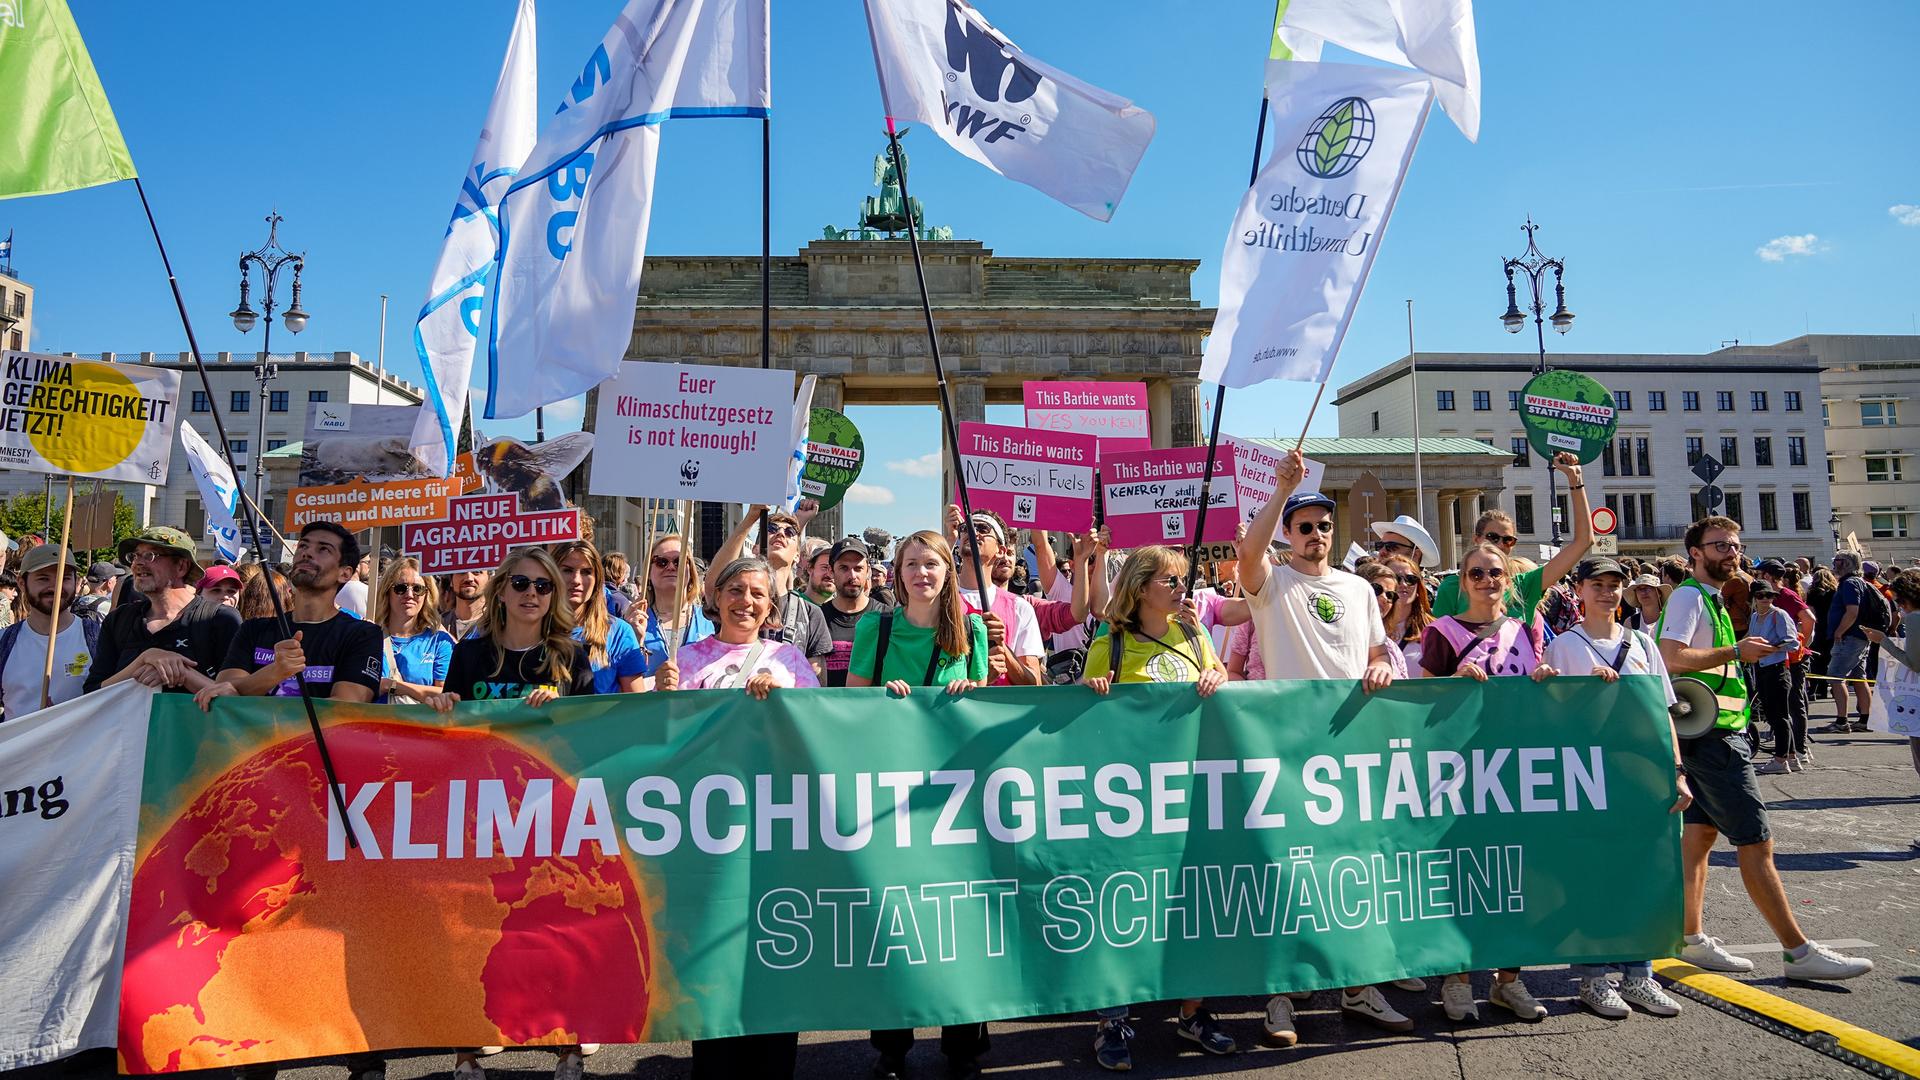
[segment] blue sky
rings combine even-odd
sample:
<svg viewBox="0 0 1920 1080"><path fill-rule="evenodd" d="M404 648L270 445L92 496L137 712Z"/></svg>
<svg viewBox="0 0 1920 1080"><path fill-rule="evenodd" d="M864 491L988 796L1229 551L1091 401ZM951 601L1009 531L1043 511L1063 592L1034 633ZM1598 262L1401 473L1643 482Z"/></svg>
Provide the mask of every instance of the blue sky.
<svg viewBox="0 0 1920 1080"><path fill-rule="evenodd" d="M1429 126L1333 377L1337 386L1405 353L1405 299L1413 298L1423 351L1516 349L1496 320L1505 302L1498 261L1523 247L1519 224L1531 212L1547 252L1566 258L1574 333L1548 345L1583 351L1704 351L1730 339L1766 343L1806 332L1914 333L1920 302L1920 144L1912 130L1911 43L1920 39L1920 6L1898 0L1850 3L1831 18L1801 4L1524 4L1510 0L1479 5L1484 121L1477 146L1437 115ZM230 327L238 254L264 239L263 215L277 206L288 246L307 251L308 332L275 345L377 354L379 294L390 294L388 366L413 378L410 328L503 52L514 5L508 0L295 6L222 3L147 6L76 0L72 4L168 238L204 350L258 349ZM987 172L929 139L913 139L915 189L932 219L1005 255L1198 258L1195 293L1213 302L1223 237L1246 179L1272 0L981 0L983 11L1027 51L1154 111L1159 131L1112 223L1101 224ZM861 5L853 0L776 0L774 8L774 248L791 253L829 224L850 224L883 137ZM0 204L0 231L16 230L15 267L38 288L34 348L52 351L175 351L185 343L130 184ZM758 249L758 132L753 122L684 121L665 133L650 248L657 254L751 253ZM938 449L931 409L853 409L867 439L869 501L850 520L901 531L932 523L932 480L913 475L912 461ZM620 6L615 0L547 0L539 16L542 98L556 101ZM1255 436L1299 431L1313 387L1274 383L1229 395L1224 430ZM1314 433L1334 432L1334 410L1323 405ZM1018 423L1013 407L989 419Z"/></svg>

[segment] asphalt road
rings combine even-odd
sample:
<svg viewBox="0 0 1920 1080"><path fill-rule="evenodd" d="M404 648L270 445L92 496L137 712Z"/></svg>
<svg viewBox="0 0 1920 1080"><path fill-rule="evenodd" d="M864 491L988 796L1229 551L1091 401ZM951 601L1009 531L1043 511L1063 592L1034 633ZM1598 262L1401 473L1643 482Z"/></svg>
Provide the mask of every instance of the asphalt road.
<svg viewBox="0 0 1920 1080"><path fill-rule="evenodd" d="M1232 1058L1204 1058L1172 1033L1172 1005L1142 1007L1136 1014L1135 1073L1160 1076L1286 1077L1295 1080L1388 1076L1398 1078L1676 1076L1779 1080L1864 1075L1845 1063L1689 999L1678 1018L1607 1021L1580 1008L1566 968L1531 970L1526 978L1551 1012L1541 1024L1522 1024L1483 1004L1481 1023L1455 1026L1438 1009L1436 980L1425 995L1389 989L1389 998L1418 1023L1415 1032L1395 1036L1340 1017L1334 995L1322 992L1301 1014L1301 1044L1288 1050L1258 1047L1261 998L1225 998L1212 1003L1245 1048ZM1829 986L1785 981L1774 936L1746 899L1731 849L1715 852L1708 885L1707 929L1756 961L1754 973L1736 977L1754 987L1920 1049L1920 783L1902 739L1866 735L1815 735L1816 767L1807 773L1760 779L1772 811L1777 863L1806 932L1875 960L1877 970L1855 981ZM988 1075L1049 1078L1106 1076L1091 1060L1092 1023L1084 1016L995 1023ZM873 1056L862 1031L804 1035L798 1075L819 1078L865 1077ZM587 1060L589 1075L631 1075L648 1080L689 1075L687 1044L607 1047ZM5 1080L103 1080L113 1074L111 1056L100 1052L60 1065L5 1074ZM538 1080L551 1075L551 1053L511 1052L485 1060L490 1080ZM451 1073L450 1054L394 1057L387 1075L403 1080ZM944 1077L935 1033L925 1032L911 1060L917 1076ZM1597 869L1593 889L1632 889L1632 866ZM344 1080L344 1068L319 1066L287 1071L290 1080Z"/></svg>

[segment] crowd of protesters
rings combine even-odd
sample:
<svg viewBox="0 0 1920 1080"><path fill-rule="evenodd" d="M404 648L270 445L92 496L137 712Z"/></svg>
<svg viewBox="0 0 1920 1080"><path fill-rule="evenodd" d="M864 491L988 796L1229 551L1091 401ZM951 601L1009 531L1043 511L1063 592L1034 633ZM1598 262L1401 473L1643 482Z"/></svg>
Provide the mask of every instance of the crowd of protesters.
<svg viewBox="0 0 1920 1080"><path fill-rule="evenodd" d="M656 536L637 562L582 541L512 550L496 569L429 578L413 558L373 560L354 533L329 520L301 528L286 565L200 565L193 540L176 528L148 527L118 545L117 560L84 567L51 544L19 545L0 585L0 709L8 719L126 680L194 696L204 709L220 696L300 695L354 702L420 703L444 711L463 701L517 699L534 708L566 695L736 689L761 700L780 689L883 686L891 696L1079 683L1104 696L1117 683L1186 683L1202 698L1244 680L1349 679L1371 694L1407 678L1661 677L1692 676L1717 693L1722 709L1708 735L1672 741L1683 826L1684 960L1708 971L1747 972L1755 965L1704 931L1707 856L1722 835L1734 846L1748 895L1779 938L1791 979L1851 979L1873 966L1808 939L1775 872L1767 812L1755 777L1814 768L1814 734L1867 731L1880 659L1920 670L1920 569L1892 572L1843 552L1830 563L1748 559L1738 522L1716 515L1691 524L1680 554L1652 561L1594 556L1581 467L1560 454L1577 533L1538 565L1516 556L1515 522L1497 509L1481 516L1456 566L1443 566L1432 534L1410 516L1373 524L1365 558L1335 563L1335 502L1317 491L1296 491L1304 466L1296 451L1281 463L1275 497L1243 527L1235 558L1193 569L1184 550L1155 546L1112 552L1105 529L1069 537L1021 536L992 512L950 509L940 527L904 536L807 537L812 512L753 507L706 565L680 534ZM1573 968L1582 1005L1607 1018L1680 1013L1644 962ZM696 1041L695 1076L791 1075L795 1033ZM1340 989L1340 1013L1397 1033L1414 1024L1387 991L1427 996L1426 979ZM1132 1001L1116 1000L1096 1014L1092 1056L1105 1069L1132 1068ZM1233 1054L1243 1040L1194 999L1178 1003L1176 1035L1204 1054ZM939 1039L952 1076L975 1076L990 1039L984 1022L948 1026ZM1529 1022L1547 1015L1517 968L1493 972L1484 1002ZM1295 1005L1311 994L1279 992L1267 1002L1260 1038L1282 1046L1299 1040ZM1437 1005L1455 1023L1479 1019L1470 973L1440 974ZM905 1076L912 1030L874 1031L874 1076ZM590 1045L557 1048L556 1080L579 1080ZM484 1080L483 1047L456 1058L463 1080ZM1834 722L1809 730L1809 700L1833 700ZM348 1061L356 1080L382 1072L377 1055ZM1920 738L1907 741L1920 772Z"/></svg>

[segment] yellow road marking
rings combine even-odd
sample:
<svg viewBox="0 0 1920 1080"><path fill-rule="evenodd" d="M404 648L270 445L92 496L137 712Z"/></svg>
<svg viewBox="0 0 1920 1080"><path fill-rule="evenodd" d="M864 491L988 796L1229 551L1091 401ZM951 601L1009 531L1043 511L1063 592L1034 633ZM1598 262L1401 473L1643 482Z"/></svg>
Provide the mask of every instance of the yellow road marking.
<svg viewBox="0 0 1920 1080"><path fill-rule="evenodd" d="M1653 966L1658 973L1671 981L1763 1016L1777 1023L1809 1033L1823 1033L1831 1037L1839 1048L1899 1072L1920 1076L1920 1051L1880 1035L1733 979L1707 972L1676 959L1653 960Z"/></svg>

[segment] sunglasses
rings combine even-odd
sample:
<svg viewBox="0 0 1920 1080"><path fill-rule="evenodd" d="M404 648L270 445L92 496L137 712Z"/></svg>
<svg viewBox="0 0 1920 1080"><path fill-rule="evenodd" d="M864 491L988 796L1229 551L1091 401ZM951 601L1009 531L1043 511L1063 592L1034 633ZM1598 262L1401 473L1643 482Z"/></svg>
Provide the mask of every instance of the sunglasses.
<svg viewBox="0 0 1920 1080"><path fill-rule="evenodd" d="M428 590L424 584L404 583L396 583L391 587L391 591L396 594L406 596L424 596Z"/></svg>
<svg viewBox="0 0 1920 1080"><path fill-rule="evenodd" d="M1311 536L1317 533L1324 535L1330 535L1334 529L1334 524L1330 519L1316 522L1302 522L1294 527L1296 532L1302 536Z"/></svg>
<svg viewBox="0 0 1920 1080"><path fill-rule="evenodd" d="M1398 574L1397 579L1401 585L1410 587L1422 585L1422 579L1419 575L1413 574Z"/></svg>
<svg viewBox="0 0 1920 1080"><path fill-rule="evenodd" d="M1371 586L1376 595L1388 599L1391 604L1397 602L1399 595L1398 591L1386 589L1380 582L1370 582Z"/></svg>
<svg viewBox="0 0 1920 1080"><path fill-rule="evenodd" d="M1498 567L1489 568L1483 567L1474 567L1468 571L1468 577L1474 581L1492 580L1497 581L1503 579L1506 575L1505 569Z"/></svg>
<svg viewBox="0 0 1920 1080"><path fill-rule="evenodd" d="M1177 575L1168 575L1151 580L1158 583L1162 584L1175 591L1186 591L1186 585L1185 580Z"/></svg>
<svg viewBox="0 0 1920 1080"><path fill-rule="evenodd" d="M678 568L680 564L679 556L656 556L651 557L651 564L655 569L666 570L673 570Z"/></svg>
<svg viewBox="0 0 1920 1080"><path fill-rule="evenodd" d="M781 523L769 525L768 533L769 537L790 537L798 535L798 530L792 525Z"/></svg>
<svg viewBox="0 0 1920 1080"><path fill-rule="evenodd" d="M1391 552L1403 549L1411 554L1416 550L1413 545L1382 539L1374 541L1373 550L1377 552Z"/></svg>
<svg viewBox="0 0 1920 1080"><path fill-rule="evenodd" d="M509 576L507 584L515 592L525 592L531 589L536 595L546 596L552 593L555 584L549 579L544 577L534 578L521 574Z"/></svg>
<svg viewBox="0 0 1920 1080"><path fill-rule="evenodd" d="M1498 533L1486 533L1482 535L1482 539L1487 542L1509 547L1518 544L1520 537L1512 535L1505 535Z"/></svg>

